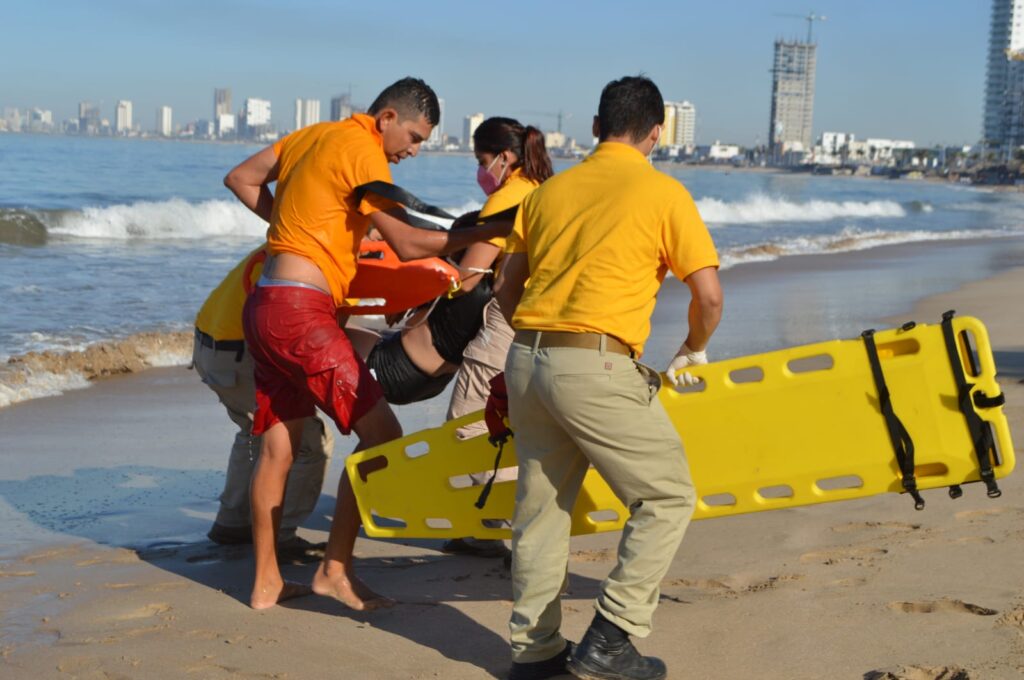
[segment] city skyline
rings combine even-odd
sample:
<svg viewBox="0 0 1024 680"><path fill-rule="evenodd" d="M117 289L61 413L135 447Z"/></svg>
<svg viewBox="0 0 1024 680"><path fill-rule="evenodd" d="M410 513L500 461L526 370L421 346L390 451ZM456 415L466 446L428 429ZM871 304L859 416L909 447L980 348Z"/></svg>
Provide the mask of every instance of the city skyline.
<svg viewBox="0 0 1024 680"><path fill-rule="evenodd" d="M408 73L425 78L446 101L446 133L456 137L467 114L509 115L554 131L557 112L566 112L565 134L586 141L600 89L611 78L642 72L655 79L667 101L690 101L697 107L697 142L726 141L750 145L767 143L773 41L803 39L806 21L776 14L806 15L808 9L788 1L773 5L735 0L720 7L679 7L672 3L640 3L631 11L633 31L612 20L616 5L592 2L586 12L527 1L516 16L535 20L513 40L519 49L502 48L501 32L474 28L505 25L507 18L499 8L475 7L471 21L451 2L403 21L365 7L338 9L333 3L305 0L283 9L265 1L205 3L183 0L171 13L160 3L105 0L86 4L56 1L62 11L47 11L22 3L9 9L13 37L0 46L0 60L7 65L0 106L52 109L55 122L72 117L80 100L99 104L101 118L113 118L116 100L131 100L145 130L160 105L173 108L175 124L211 117L210 93L217 87L231 88L236 110L247 97L273 101L274 126L281 130L292 128L294 99L318 99L324 112L330 99L351 90L353 103L366 106L386 84ZM825 0L814 3L814 11L829 18L815 27L818 56L814 136L828 130L853 131L856 135L914 139L923 145L980 141L991 3L955 3L936 13L932 4L917 0L895 4L868 0L854 4ZM272 24L274 41L253 41L250 36Z"/></svg>

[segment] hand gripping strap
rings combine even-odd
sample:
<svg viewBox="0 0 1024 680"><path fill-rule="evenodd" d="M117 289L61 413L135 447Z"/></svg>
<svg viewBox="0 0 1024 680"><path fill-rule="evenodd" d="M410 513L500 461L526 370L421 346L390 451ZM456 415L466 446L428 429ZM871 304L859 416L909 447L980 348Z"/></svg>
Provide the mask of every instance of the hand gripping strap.
<svg viewBox="0 0 1024 680"><path fill-rule="evenodd" d="M991 498L997 498L1002 495L998 487L992 465L992 457L995 447L991 425L982 419L975 410L974 404L985 408L987 404L1000 405L1002 394L992 398L982 394L972 396L973 385L967 382L957 347L956 339L952 323L956 312L952 310L943 313L941 325L944 339L958 393L957 398L959 409L964 415L978 461L980 475L987 488L987 495Z"/></svg>
<svg viewBox="0 0 1024 680"><path fill-rule="evenodd" d="M915 509L922 510L926 504L917 489L915 474L914 453L914 445L909 433L894 412L888 388L885 380L874 339L874 330L865 330L862 335L876 388L878 392L880 410L883 415L901 473L903 488L914 499Z"/></svg>

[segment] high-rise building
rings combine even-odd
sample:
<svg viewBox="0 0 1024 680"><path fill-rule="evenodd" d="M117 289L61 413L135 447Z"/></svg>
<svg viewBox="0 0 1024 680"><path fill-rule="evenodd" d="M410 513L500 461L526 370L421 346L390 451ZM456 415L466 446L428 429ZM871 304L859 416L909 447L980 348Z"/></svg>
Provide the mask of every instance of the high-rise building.
<svg viewBox="0 0 1024 680"><path fill-rule="evenodd" d="M127 100L119 100L116 105L115 116L115 133L120 134L126 134L132 130L132 102Z"/></svg>
<svg viewBox="0 0 1024 680"><path fill-rule="evenodd" d="M91 102L85 101L79 103L79 121L78 130L80 134L98 134L101 122L99 107Z"/></svg>
<svg viewBox="0 0 1024 680"><path fill-rule="evenodd" d="M256 138L269 133L271 125L271 101L255 98L246 98L241 116L244 121L241 133L247 137Z"/></svg>
<svg viewBox="0 0 1024 680"><path fill-rule="evenodd" d="M295 130L320 122L320 100L316 99L295 99Z"/></svg>
<svg viewBox="0 0 1024 680"><path fill-rule="evenodd" d="M438 123L432 130L430 135L426 141L425 145L429 148L439 148L443 145L444 135L443 131L444 127L445 101L442 97L438 99L440 113Z"/></svg>
<svg viewBox="0 0 1024 680"><path fill-rule="evenodd" d="M1024 23L1024 0L994 0L991 19L985 97L983 131L983 142L988 146L1010 149L1024 144Z"/></svg>
<svg viewBox="0 0 1024 680"><path fill-rule="evenodd" d="M156 133L162 136L167 137L171 136L172 132L172 110L170 106L165 105L158 107L156 115Z"/></svg>
<svg viewBox="0 0 1024 680"><path fill-rule="evenodd" d="M219 88L214 90L214 111L213 120L217 121L220 115L228 114L232 114L232 96L230 88Z"/></svg>
<svg viewBox="0 0 1024 680"><path fill-rule="evenodd" d="M774 45L774 52L771 112L771 120L769 132L769 145L777 159L790 151L809 152L812 148L813 108L816 61L816 44L794 41L777 40Z"/></svg>
<svg viewBox="0 0 1024 680"><path fill-rule="evenodd" d="M213 123L215 127L214 134L219 137L224 137L234 134L236 127L236 116L231 113L226 113L220 115Z"/></svg>
<svg viewBox="0 0 1024 680"><path fill-rule="evenodd" d="M354 109L351 103L351 94L341 94L331 99L330 108L330 120L335 121L345 120L353 114Z"/></svg>
<svg viewBox="0 0 1024 680"><path fill-rule="evenodd" d="M484 121L484 113L475 113L465 117L463 127L463 137L462 141L463 147L469 150L473 150L473 135L478 126Z"/></svg>
<svg viewBox="0 0 1024 680"><path fill-rule="evenodd" d="M665 119L661 136L658 147L681 146L692 146L695 142L695 122L696 116L695 107L688 101L681 102L664 102Z"/></svg>

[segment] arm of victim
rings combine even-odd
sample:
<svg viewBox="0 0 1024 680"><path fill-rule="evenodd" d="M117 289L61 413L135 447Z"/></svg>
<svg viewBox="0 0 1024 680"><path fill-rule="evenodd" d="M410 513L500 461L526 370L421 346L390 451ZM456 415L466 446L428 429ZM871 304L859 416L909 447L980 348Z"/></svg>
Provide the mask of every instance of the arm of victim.
<svg viewBox="0 0 1024 680"><path fill-rule="evenodd" d="M436 231L416 228L411 226L401 219L405 211L399 211L394 214L380 211L371 214L369 219L402 261L438 256L463 249L474 243L506 235L511 227L509 222L497 222L480 226L448 231Z"/></svg>
<svg viewBox="0 0 1024 680"><path fill-rule="evenodd" d="M279 169L277 157L272 147L266 147L231 170L224 178L224 185L233 192L240 201L253 212L267 222L271 219L273 203L273 195L269 188L269 184L277 180Z"/></svg>

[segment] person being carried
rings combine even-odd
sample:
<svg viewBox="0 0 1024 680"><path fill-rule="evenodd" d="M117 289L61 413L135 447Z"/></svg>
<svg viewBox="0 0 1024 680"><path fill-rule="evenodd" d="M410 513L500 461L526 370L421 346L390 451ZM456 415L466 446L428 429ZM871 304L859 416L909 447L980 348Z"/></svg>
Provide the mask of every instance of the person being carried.
<svg viewBox="0 0 1024 680"><path fill-rule="evenodd" d="M289 598L313 592L336 598L357 611L390 604L357 579L351 559L360 520L348 475L342 474L325 556L309 586L284 582L277 564L275 546L287 476L300 441L303 422L319 408L334 419L341 433L355 432L359 438L358 451L401 436L401 428L376 382L337 322L336 315L356 271L359 246L371 223L403 260L441 255L508 232L503 223L449 232L416 229L403 220L404 210L373 193L360 194L356 188L373 181L392 182L388 165L416 155L440 117L437 96L421 79L405 78L384 89L364 115L305 127L247 159L226 176L225 183L243 204L268 221L268 258L259 283L245 304L243 319L245 338L255 363L256 404L253 432L264 436L251 490L254 549L256 568L250 606L261 610ZM268 184L277 181L276 196Z"/></svg>
<svg viewBox="0 0 1024 680"><path fill-rule="evenodd" d="M208 296L196 317L192 364L200 378L217 396L238 429L234 436L216 518L207 535L214 542L220 544L247 544L253 542L250 508L250 484L260 448L261 438L252 434L255 388L252 358L246 347L242 325L242 313L247 291L245 276L258 277L262 266L251 261L263 255L265 244L244 257ZM314 416L304 421L294 463L288 477L277 541L278 549L292 550L308 547L296 534L296 530L313 511L319 498L329 457L333 448L333 436L320 418Z"/></svg>
<svg viewBox="0 0 1024 680"><path fill-rule="evenodd" d="M721 317L722 298L715 247L689 193L678 181L656 170L647 159L659 138L664 121L664 102L656 85L645 77L626 77L609 83L602 92L593 132L601 142L588 158L544 183L526 198L519 212L495 292L501 308L515 331L505 370L509 411L519 465L512 547L513 608L510 623L513 662L509 679L546 678L569 672L584 678L657 680L667 675L663 661L639 655L629 636L647 637L662 581L693 513L696 498L682 444L657 395L662 382L658 372L637 362L650 331L650 319L664 274L669 270L689 287L688 334L667 371L670 381L696 382L685 367L706 362L705 348ZM560 597L566 578L572 509L589 465L593 465L630 513L619 543L617 564L600 587L594 620L574 650L562 635Z"/></svg>

